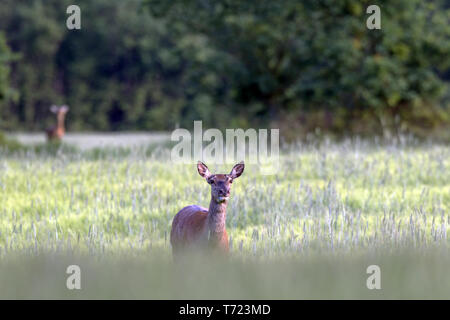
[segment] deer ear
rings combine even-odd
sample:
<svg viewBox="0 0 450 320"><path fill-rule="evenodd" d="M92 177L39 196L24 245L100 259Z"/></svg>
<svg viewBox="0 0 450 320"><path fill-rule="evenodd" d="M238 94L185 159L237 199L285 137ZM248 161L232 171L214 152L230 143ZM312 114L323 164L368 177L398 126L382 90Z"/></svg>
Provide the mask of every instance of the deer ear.
<svg viewBox="0 0 450 320"><path fill-rule="evenodd" d="M203 178L208 179L211 175L211 174L207 166L203 163L199 161L197 164L197 168L199 173Z"/></svg>
<svg viewBox="0 0 450 320"><path fill-rule="evenodd" d="M245 167L244 162L242 161L234 166L230 173L231 178L234 179L238 178L243 172Z"/></svg>
<svg viewBox="0 0 450 320"><path fill-rule="evenodd" d="M58 106L54 105L53 104L50 108L50 111L53 113L57 113L59 109Z"/></svg>

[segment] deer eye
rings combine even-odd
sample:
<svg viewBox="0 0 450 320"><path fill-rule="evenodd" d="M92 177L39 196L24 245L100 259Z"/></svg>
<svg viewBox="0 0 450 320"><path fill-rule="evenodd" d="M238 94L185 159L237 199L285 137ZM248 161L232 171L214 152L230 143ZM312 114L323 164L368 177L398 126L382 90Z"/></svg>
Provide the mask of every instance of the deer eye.
<svg viewBox="0 0 450 320"><path fill-rule="evenodd" d="M214 184L215 180L214 182L214 178L211 178L206 181L210 184Z"/></svg>

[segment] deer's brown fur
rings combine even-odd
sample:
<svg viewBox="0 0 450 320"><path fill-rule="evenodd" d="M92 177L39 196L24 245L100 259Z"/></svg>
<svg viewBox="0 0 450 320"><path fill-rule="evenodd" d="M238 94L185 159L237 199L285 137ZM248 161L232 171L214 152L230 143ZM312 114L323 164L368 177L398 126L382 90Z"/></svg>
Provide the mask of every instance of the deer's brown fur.
<svg viewBox="0 0 450 320"><path fill-rule="evenodd" d="M228 236L226 230L226 212L232 181L241 175L244 169L244 163L242 162L234 166L230 174L211 174L208 169L203 163L199 162L197 166L200 175L205 178L211 186L211 201L208 209L196 205L192 205L185 207L179 211L173 220L170 238L174 257L176 257L185 251L190 248L202 248L224 253L228 253L229 249L229 245Z"/></svg>
<svg viewBox="0 0 450 320"><path fill-rule="evenodd" d="M60 107L53 105L50 109L50 111L56 114L57 119L57 123L55 126L51 127L46 130L47 138L50 142L52 140L57 140L57 141L61 140L65 133L65 127L64 122L67 111L68 112L69 108L65 105Z"/></svg>

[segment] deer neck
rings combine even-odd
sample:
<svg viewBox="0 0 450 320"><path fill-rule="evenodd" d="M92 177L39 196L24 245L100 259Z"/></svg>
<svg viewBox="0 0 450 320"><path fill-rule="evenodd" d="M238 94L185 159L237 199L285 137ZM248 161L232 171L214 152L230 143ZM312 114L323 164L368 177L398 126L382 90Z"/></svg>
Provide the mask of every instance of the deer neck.
<svg viewBox="0 0 450 320"><path fill-rule="evenodd" d="M225 231L226 213L227 205L227 201L222 202L218 204L215 200L211 199L211 200L208 212L207 222L207 226L210 240L214 241L215 240L219 240Z"/></svg>
<svg viewBox="0 0 450 320"><path fill-rule="evenodd" d="M64 125L65 115L63 114L58 114L57 119L57 125L58 129L60 129L64 130Z"/></svg>

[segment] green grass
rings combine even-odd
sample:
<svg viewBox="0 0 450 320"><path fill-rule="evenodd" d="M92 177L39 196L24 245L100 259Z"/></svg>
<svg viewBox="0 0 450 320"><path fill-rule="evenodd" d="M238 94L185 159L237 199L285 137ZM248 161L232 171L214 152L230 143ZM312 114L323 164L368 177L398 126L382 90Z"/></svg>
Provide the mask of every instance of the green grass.
<svg viewBox="0 0 450 320"><path fill-rule="evenodd" d="M98 259L92 256L50 255L10 257L6 260L0 261L0 299L24 298L29 299L194 299L449 299L450 278L447 276L450 259L446 251L433 249L422 252L406 251L389 254L379 254L375 253L312 255L271 259L248 258L244 260L234 257L228 261L206 257L197 257L180 265L173 264L164 253L155 251L143 253L138 256L120 255L109 256ZM81 290L67 290L66 285L67 276L66 271L68 266L75 264L81 268ZM366 272L367 266L377 264L381 271L381 290L369 290L365 285L369 276Z"/></svg>
<svg viewBox="0 0 450 320"><path fill-rule="evenodd" d="M24 146L14 139L13 139L6 137L6 135L1 132L0 133L0 151L1 149L3 153L10 153L19 151L24 149Z"/></svg>
<svg viewBox="0 0 450 320"><path fill-rule="evenodd" d="M189 282L178 292L167 278L176 271L171 263L169 238L171 219L182 207L192 204L209 206L209 185L198 175L195 165L172 164L168 145L131 148L81 150L65 145L54 147L39 146L13 152L2 149L0 153L0 255L3 266L0 272L0 288L9 288L17 281L24 284L14 291L0 290L3 297L78 297L64 286L43 291L31 289L46 279L52 284L54 273L66 278L64 265L74 260L92 267L92 274L100 275L99 286L83 292L88 297L126 297L131 285L138 285L137 297L166 298L228 297L245 298L408 298L449 297L450 285L438 277L445 278L450 262L448 233L450 221L450 146L410 139L387 143L354 139L337 143L317 142L285 146L281 156L281 169L276 175L263 176L256 165L247 165L244 173L233 185L227 216L227 230L230 238L233 263L222 264L217 268L231 279L225 292L208 293L206 284L197 291L189 290ZM367 264L379 264L386 279L383 293L375 293L365 287ZM143 288L141 283L130 275L108 289L101 285L123 272L141 274L148 282L157 281L161 283ZM210 164L211 172L228 172L233 164L217 166ZM42 275L30 282L22 273ZM328 284L324 279L328 273L335 279ZM241 277L248 280L236 291Z"/></svg>

